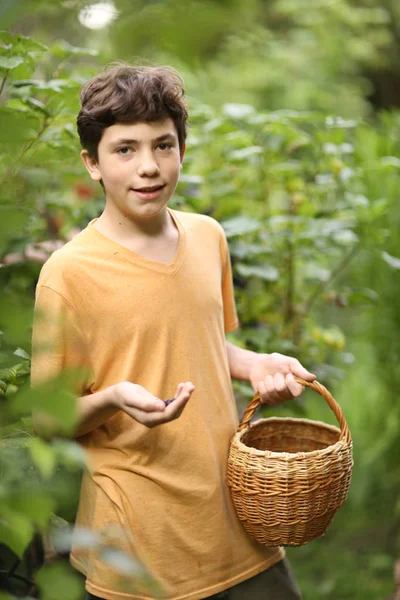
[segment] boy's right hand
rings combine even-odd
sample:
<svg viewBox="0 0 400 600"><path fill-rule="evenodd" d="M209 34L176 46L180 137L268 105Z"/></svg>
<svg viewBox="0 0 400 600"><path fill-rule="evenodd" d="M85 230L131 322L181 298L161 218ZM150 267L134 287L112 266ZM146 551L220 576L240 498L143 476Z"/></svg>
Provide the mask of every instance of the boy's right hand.
<svg viewBox="0 0 400 600"><path fill-rule="evenodd" d="M195 388L192 382L180 383L177 388L174 400L167 407L164 401L154 396L143 387L137 384L129 382L121 382L113 386L112 403L113 405L123 411L137 421L150 428L176 419L180 417Z"/></svg>

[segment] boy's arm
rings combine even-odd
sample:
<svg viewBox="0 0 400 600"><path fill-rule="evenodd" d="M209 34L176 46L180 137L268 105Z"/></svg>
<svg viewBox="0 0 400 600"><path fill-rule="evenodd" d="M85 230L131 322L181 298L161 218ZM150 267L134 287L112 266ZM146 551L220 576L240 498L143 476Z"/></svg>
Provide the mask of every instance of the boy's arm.
<svg viewBox="0 0 400 600"><path fill-rule="evenodd" d="M255 392L260 392L262 403L275 404L298 396L303 392L303 387L295 381L294 376L298 376L308 381L312 381L316 378L302 366L297 359L276 353L268 354L260 354L238 347L226 340L227 356L231 378L250 381ZM239 326L234 299L232 273L228 244L224 233L221 237L221 255L223 268L222 279L222 290L224 317L225 332L234 331Z"/></svg>
<svg viewBox="0 0 400 600"><path fill-rule="evenodd" d="M167 406L165 401L155 397L142 386L129 382L121 382L103 390L77 399L77 420L78 424L74 436L79 437L92 431L104 423L121 409L133 419L150 428L177 419L182 413L194 389L193 383L189 382L179 384L173 402Z"/></svg>
<svg viewBox="0 0 400 600"><path fill-rule="evenodd" d="M173 402L167 406L165 402L153 396L142 386L128 382L122 382L95 393L80 397L76 399L76 426L72 436L77 438L87 434L99 427L121 410L140 423L150 428L177 419L182 413L194 389L193 383L189 382L179 384ZM33 416L33 423L36 433L44 437L50 437L61 434L59 424L45 414L36 412Z"/></svg>
<svg viewBox="0 0 400 600"><path fill-rule="evenodd" d="M31 386L39 389L42 384L53 382L55 398L57 402L57 391L61 386L71 392L71 400L76 399L71 409L75 411L76 420L75 437L79 437L92 431L104 423L121 409L135 420L149 427L155 426L179 418L194 389L193 383L189 382L179 384L173 402L166 406L164 401L155 397L141 386L130 382L120 382L105 389L91 394L81 394L89 389L94 376L91 371L89 354L83 333L79 327L78 319L73 307L62 295L45 285L37 285L32 344ZM40 408L33 408L33 423L37 433L47 438L61 433L62 423L58 423Z"/></svg>
<svg viewBox="0 0 400 600"><path fill-rule="evenodd" d="M277 353L267 354L260 354L238 347L226 340L227 355L230 373L233 379L246 380L250 382L255 392L260 392L261 402L268 404L276 404L297 397L302 394L304 387L295 381L294 375L311 382L317 377L306 370L297 359Z"/></svg>

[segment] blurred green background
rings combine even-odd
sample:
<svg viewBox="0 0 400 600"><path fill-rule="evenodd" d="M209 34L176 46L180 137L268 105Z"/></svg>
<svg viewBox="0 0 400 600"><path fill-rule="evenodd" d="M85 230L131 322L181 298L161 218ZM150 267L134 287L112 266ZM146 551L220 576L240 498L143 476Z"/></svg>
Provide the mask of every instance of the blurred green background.
<svg viewBox="0 0 400 600"><path fill-rule="evenodd" d="M306 600L384 600L394 592L393 566L400 557L399 365L400 355L400 202L400 4L395 0L185 0L116 0L109 2L3 0L0 6L0 198L0 556L5 565L0 571L0 587L9 591L0 598L21 596L63 600L83 598L82 582L62 559L54 559L41 570L43 547L34 535L73 521L84 457L73 440L46 442L34 436L29 415L32 401L71 426L73 419L70 403L53 388L33 397L29 390L30 339L35 286L45 252L68 240L71 233L101 213L103 202L101 188L88 179L81 164L75 123L80 85L111 61L122 60L135 64L170 64L185 78L190 116L188 147L182 176L171 206L211 215L223 223L230 245L241 331L230 336L236 344L261 352L276 351L296 356L330 389L344 410L354 441L354 472L349 497L323 538L288 552ZM334 417L320 399L308 391L300 400L263 413L310 417L334 423ZM252 395L248 385L233 383L240 413ZM46 542L44 550L51 553L52 543Z"/></svg>

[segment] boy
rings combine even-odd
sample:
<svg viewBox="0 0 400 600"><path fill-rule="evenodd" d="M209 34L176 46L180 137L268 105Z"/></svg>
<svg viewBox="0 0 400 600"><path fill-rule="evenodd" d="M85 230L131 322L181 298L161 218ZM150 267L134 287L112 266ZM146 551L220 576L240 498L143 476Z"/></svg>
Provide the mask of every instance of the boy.
<svg viewBox="0 0 400 600"><path fill-rule="evenodd" d="M104 212L48 260L41 272L36 294L36 312L48 317L43 325L36 320L33 335L32 384L74 367L86 367L77 402L79 422L75 435L88 452L91 470L83 475L77 524L97 531L116 526L126 532L125 545L140 557L163 588L166 600L193 600L213 597L294 600L301 597L281 548L265 548L250 539L235 514L226 483L226 467L230 441L237 429L237 416L230 378L247 380L262 394L262 401L273 404L300 395L303 387L294 381L294 374L313 381L314 377L296 359L277 354L255 354L225 341L225 333L238 328L233 292L229 251L222 227L210 217L171 210L167 205L177 185L185 149L187 113L182 79L170 68L117 65L105 70L86 83L81 90L81 108L77 120L84 164L91 178L102 183L106 200ZM84 556L72 549L70 562L85 575L89 596L110 600L150 599L150 595L121 594L93 552ZM51 340L54 351L40 354L39 346Z"/></svg>

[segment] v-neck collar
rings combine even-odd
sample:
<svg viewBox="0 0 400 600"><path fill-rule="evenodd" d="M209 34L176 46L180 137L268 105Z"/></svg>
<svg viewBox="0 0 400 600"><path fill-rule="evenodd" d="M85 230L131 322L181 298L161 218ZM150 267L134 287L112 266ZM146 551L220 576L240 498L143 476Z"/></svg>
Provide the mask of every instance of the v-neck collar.
<svg viewBox="0 0 400 600"><path fill-rule="evenodd" d="M100 239L103 245L114 254L119 254L131 262L153 270L165 273L175 273L182 264L184 256L186 244L186 234L184 228L175 211L167 207L167 209L174 223L178 230L179 236L177 251L171 263L167 264L149 259L125 247L102 233L92 225L98 220L96 218L89 222L87 228L90 233Z"/></svg>

